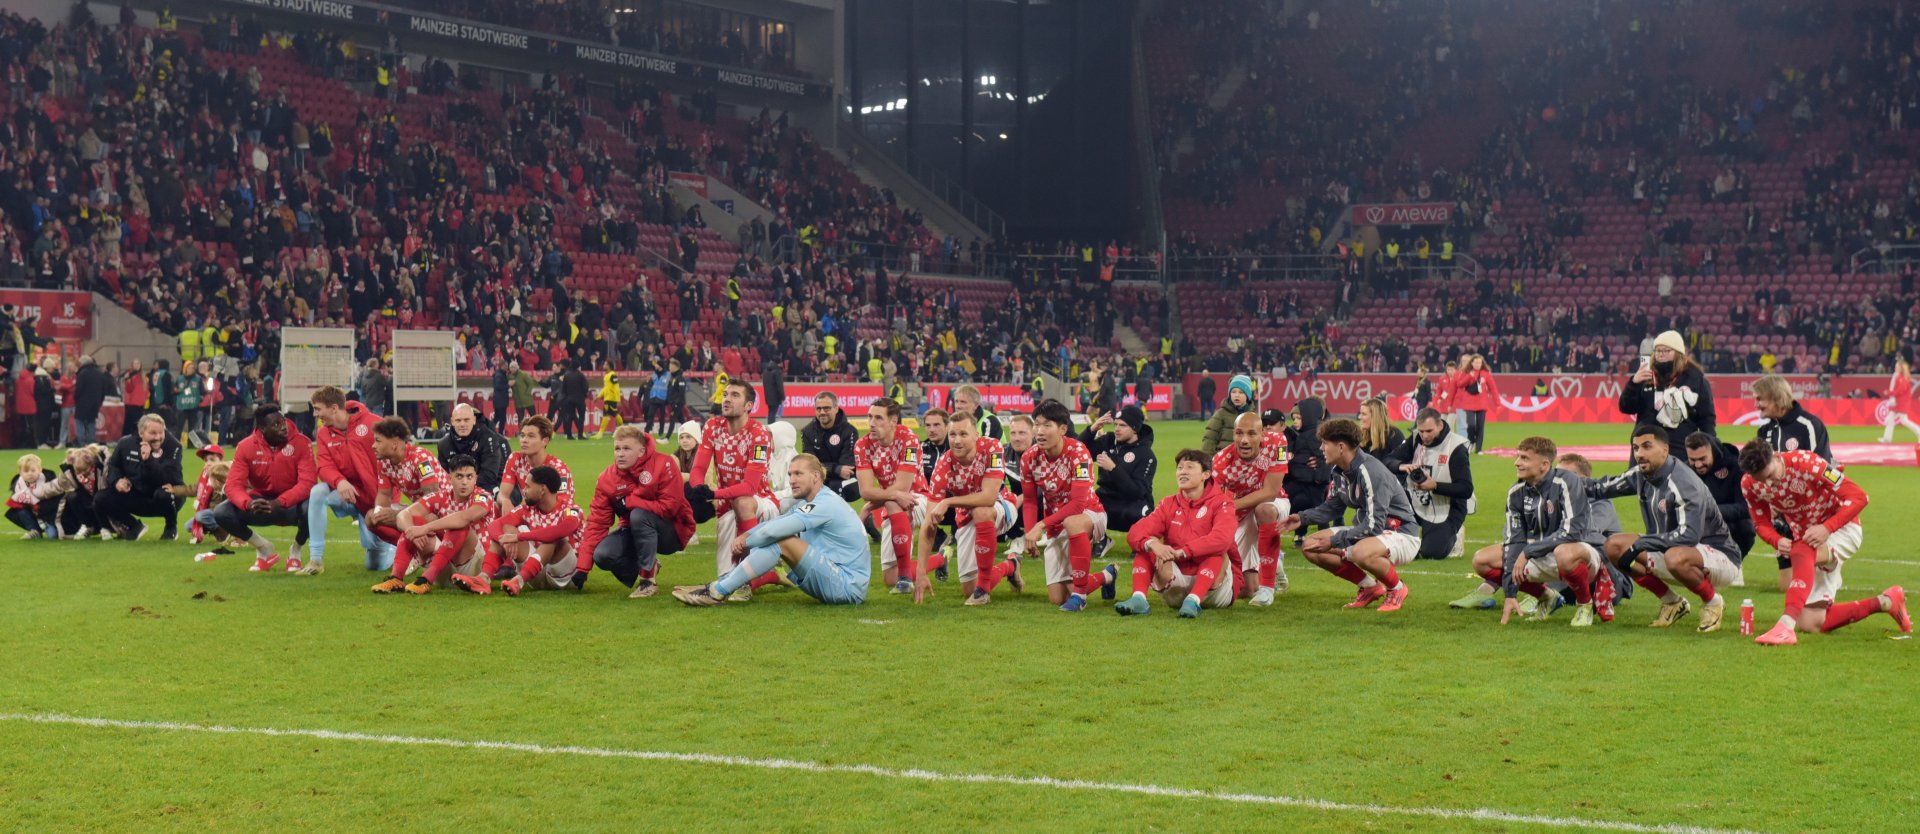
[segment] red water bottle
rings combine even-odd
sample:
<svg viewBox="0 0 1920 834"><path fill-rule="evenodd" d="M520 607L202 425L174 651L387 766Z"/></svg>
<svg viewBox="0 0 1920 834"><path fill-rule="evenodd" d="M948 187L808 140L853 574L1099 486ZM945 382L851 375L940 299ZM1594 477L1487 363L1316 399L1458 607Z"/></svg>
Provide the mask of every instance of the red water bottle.
<svg viewBox="0 0 1920 834"><path fill-rule="evenodd" d="M1752 599L1744 599L1740 607L1740 635L1751 636L1753 632L1754 618L1754 605Z"/></svg>

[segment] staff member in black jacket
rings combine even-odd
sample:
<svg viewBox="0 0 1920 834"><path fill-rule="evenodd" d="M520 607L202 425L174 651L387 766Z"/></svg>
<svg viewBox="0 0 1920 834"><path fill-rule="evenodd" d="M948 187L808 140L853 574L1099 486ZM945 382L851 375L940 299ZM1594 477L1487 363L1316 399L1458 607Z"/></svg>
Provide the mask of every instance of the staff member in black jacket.
<svg viewBox="0 0 1920 834"><path fill-rule="evenodd" d="M1756 380L1750 385L1756 409L1764 419L1757 427L1756 438L1766 441L1772 449L1784 451L1812 451L1831 464L1833 457L1827 428L1822 420L1805 409L1794 397L1790 384L1779 375L1767 375ZM1733 466L1738 481L1738 467Z"/></svg>
<svg viewBox="0 0 1920 834"><path fill-rule="evenodd" d="M105 399L115 393L115 382L112 376L99 367L96 359L90 355L84 355L79 359L80 365L75 379L74 398L75 421L79 446L95 442L98 419Z"/></svg>
<svg viewBox="0 0 1920 834"><path fill-rule="evenodd" d="M1635 426L1657 425L1667 430L1670 449L1681 446L1695 430L1715 435L1716 419L1711 387L1702 370L1688 356L1685 341L1677 331L1667 330L1656 337L1653 350L1623 388L1618 403L1620 413L1633 417Z"/></svg>
<svg viewBox="0 0 1920 834"><path fill-rule="evenodd" d="M480 489L491 491L499 487L507 458L511 453L510 443L487 423L479 421L477 412L470 404L460 403L453 408L449 421L450 431L439 445L438 458L444 468L455 455L467 455L476 462L477 484Z"/></svg>
<svg viewBox="0 0 1920 834"><path fill-rule="evenodd" d="M178 440L169 433L164 419L157 414L147 414L137 423L136 432L119 440L107 459L104 486L95 495L95 511L125 539L137 539L146 532L146 526L136 517L162 517L165 522L163 540L177 538L177 517L179 501L169 488L184 486L182 467L183 450Z"/></svg>
<svg viewBox="0 0 1920 834"><path fill-rule="evenodd" d="M1158 464L1152 447L1154 434L1140 407L1131 405L1102 415L1078 437L1087 448L1100 472L1095 494L1107 512L1109 530L1123 532L1152 512L1155 505L1153 484ZM1101 428L1112 426L1112 433L1102 434Z"/></svg>
<svg viewBox="0 0 1920 834"><path fill-rule="evenodd" d="M1688 464L1706 485L1718 507L1738 551L1726 554L1739 566L1756 541L1756 531L1741 485L1743 471L1738 463L1738 451L1701 431L1688 436L1686 447ZM1744 582L1737 582L1735 586L1743 586Z"/></svg>
<svg viewBox="0 0 1920 834"><path fill-rule="evenodd" d="M851 503L859 497L859 487L855 472L855 458L853 448L858 439L858 431L852 426L833 393L824 391L815 396L815 418L800 430L803 450L819 459L826 471L826 486Z"/></svg>

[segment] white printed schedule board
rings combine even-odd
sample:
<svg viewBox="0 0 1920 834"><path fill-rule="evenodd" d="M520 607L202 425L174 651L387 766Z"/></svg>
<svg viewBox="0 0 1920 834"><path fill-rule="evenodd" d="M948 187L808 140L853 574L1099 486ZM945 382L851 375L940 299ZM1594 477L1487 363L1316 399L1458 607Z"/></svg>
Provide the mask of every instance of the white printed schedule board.
<svg viewBox="0 0 1920 834"><path fill-rule="evenodd" d="M290 327L283 330L280 360L282 371L280 392L283 402L302 403L309 401L315 390L326 386L334 386L346 390L353 390L358 370L355 354L355 331L345 328L318 328Z"/></svg>
<svg viewBox="0 0 1920 834"><path fill-rule="evenodd" d="M459 391L456 361L456 335L450 331L417 331L397 330L392 333L392 369L393 397L395 401L451 401L457 399Z"/></svg>

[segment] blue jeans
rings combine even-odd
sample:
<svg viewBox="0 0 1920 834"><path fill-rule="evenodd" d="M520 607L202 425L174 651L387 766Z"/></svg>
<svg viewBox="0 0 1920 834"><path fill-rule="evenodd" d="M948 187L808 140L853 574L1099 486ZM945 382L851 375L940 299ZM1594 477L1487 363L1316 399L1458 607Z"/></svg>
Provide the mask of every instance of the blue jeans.
<svg viewBox="0 0 1920 834"><path fill-rule="evenodd" d="M58 442L53 445L57 447L68 447L76 438L75 417L74 419L75 409L71 407L62 407L59 412L60 432ZM86 442L92 442L89 438Z"/></svg>
<svg viewBox="0 0 1920 834"><path fill-rule="evenodd" d="M311 564L322 564L328 512L337 517L352 518L359 528L361 544L366 553L366 569L371 570L390 570L394 554L394 547L374 535L361 512L350 502L343 499L328 484L316 483L307 502L309 536L308 547Z"/></svg>

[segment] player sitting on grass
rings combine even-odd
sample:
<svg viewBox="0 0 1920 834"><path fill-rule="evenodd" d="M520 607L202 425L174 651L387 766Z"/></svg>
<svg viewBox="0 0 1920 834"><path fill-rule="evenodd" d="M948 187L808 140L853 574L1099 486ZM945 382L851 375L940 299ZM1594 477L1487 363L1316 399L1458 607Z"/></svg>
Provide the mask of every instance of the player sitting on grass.
<svg viewBox="0 0 1920 834"><path fill-rule="evenodd" d="M1507 493L1503 541L1479 550L1472 559L1475 572L1489 582L1503 588L1507 600L1500 620L1505 625L1513 614L1522 610L1517 594L1524 591L1538 601L1530 619L1545 620L1554 608L1547 583L1558 577L1574 591L1577 608L1571 626L1588 627L1593 624L1593 583L1604 571L1599 549L1605 539L1588 528L1590 499L1586 495L1584 482L1576 475L1555 467L1557 448L1551 439L1535 436L1520 441L1514 463L1517 480Z"/></svg>
<svg viewBox="0 0 1920 834"><path fill-rule="evenodd" d="M1112 599L1118 572L1112 565L1097 574L1091 571L1092 539L1106 536L1104 508L1094 494L1091 457L1085 446L1072 436L1071 412L1058 400L1046 400L1037 407L1033 415L1037 440L1022 457L1021 467L1024 478L1022 506L1025 549L1041 547L1050 600L1063 611L1077 612L1085 609L1087 595L1097 590L1107 599Z"/></svg>
<svg viewBox="0 0 1920 834"><path fill-rule="evenodd" d="M1690 604L1665 583L1675 582L1699 595L1703 602L1698 632L1718 631L1724 611L1724 600L1714 587L1732 585L1738 568L1727 554L1733 546L1728 531L1708 488L1685 462L1670 455L1668 432L1657 424L1637 427L1631 439L1636 469L1591 483L1586 490L1590 498L1601 499L1637 495L1647 535L1624 533L1611 536L1605 543L1605 557L1638 584L1661 598L1661 607L1650 627L1669 628L1690 610Z"/></svg>
<svg viewBox="0 0 1920 834"><path fill-rule="evenodd" d="M258 556L250 571L265 572L273 569L279 558L270 542L252 529L257 526L296 526L296 547L305 541L308 519L305 505L318 476L311 443L288 422L276 403L258 405L254 413L255 432L237 445L225 487L226 500L214 508L210 515L216 529L253 546ZM297 555L289 559L286 572L298 573L302 565Z"/></svg>
<svg viewBox="0 0 1920 834"><path fill-rule="evenodd" d="M1229 608L1238 594L1234 586L1244 584L1232 570L1229 555L1234 551L1239 523L1233 497L1210 479L1210 461L1203 451L1187 448L1176 455L1176 494L1163 499L1152 513L1132 526L1127 540L1134 553L1131 596L1114 607L1120 615L1146 615L1150 610L1147 590L1158 590L1167 604L1178 605L1180 618L1197 618L1202 607ZM1241 425L1235 422L1236 439ZM1232 447L1218 454L1232 454Z"/></svg>
<svg viewBox="0 0 1920 834"><path fill-rule="evenodd" d="M1358 587L1357 595L1345 608L1364 608L1381 599L1380 612L1399 611L1408 595L1408 589L1399 579L1396 568L1412 562L1419 552L1421 540L1410 531L1418 530L1410 499L1400 479L1384 464L1360 448L1363 436L1356 421L1343 418L1320 423L1316 431L1326 461L1334 471L1324 502L1304 512L1288 516L1281 524L1281 533L1338 520L1349 508L1355 512L1353 524L1317 531L1304 540L1301 552L1311 562Z"/></svg>
<svg viewBox="0 0 1920 834"><path fill-rule="evenodd" d="M451 580L465 591L483 595L491 593L492 578L505 572L501 587L506 594L517 597L524 588L538 590L571 589L585 524L578 506L562 499L560 491L565 483L557 469L540 465L529 472L520 483L524 501L516 510L487 524L481 572L470 576L456 574Z"/></svg>
<svg viewBox="0 0 1920 834"><path fill-rule="evenodd" d="M1267 431L1259 414L1249 410L1233 420L1233 444L1219 450L1212 461L1213 483L1234 500L1237 522L1235 568L1246 575L1244 582L1231 583L1251 594L1250 605L1271 606L1275 593L1287 587L1281 549L1280 520L1292 513L1282 483L1287 472L1287 448L1283 432Z"/></svg>
<svg viewBox="0 0 1920 834"><path fill-rule="evenodd" d="M1012 529L1018 512L1003 491L1004 474L1003 451L999 441L978 435L975 421L953 421L947 437L950 448L935 465L927 499L932 501L916 536L918 552L931 558L936 552L936 531L952 516L959 575L966 606L988 605L992 589L1004 578L1019 593L1025 587L1018 573L1019 559L1015 556L995 565L998 535ZM921 603L931 592L930 571L921 571L915 580L914 602Z"/></svg>
<svg viewBox="0 0 1920 834"><path fill-rule="evenodd" d="M411 433L405 419L390 415L374 424L374 450L379 470L374 506L366 515L366 522L383 541L397 545L401 537L399 515L404 507L398 503L402 498L415 503L444 489L447 479L443 467L434 455L411 442ZM408 561L400 557L396 555L388 567L394 575L404 577L412 568Z"/></svg>
<svg viewBox="0 0 1920 834"><path fill-rule="evenodd" d="M450 576L473 576L480 571L482 560L480 541L493 518L495 507L493 497L477 487L479 465L470 455L453 455L448 461L450 482L448 488L438 490L399 512L395 521L402 537L397 547L392 576L371 589L377 593L392 593L403 590L416 595L429 593L435 584L448 580ZM411 584L404 581L406 567L418 554L431 554L429 564Z"/></svg>
<svg viewBox="0 0 1920 834"><path fill-rule="evenodd" d="M805 593L826 604L863 604L871 571L867 537L857 514L838 494L824 488L826 471L818 458L806 453L796 456L786 472L793 495L791 506L777 519L761 524L734 542L734 553L741 560L726 574L708 585L675 587L673 597L690 606L710 606L724 603L730 594L784 562L790 567L789 578Z"/></svg>
<svg viewBox="0 0 1920 834"><path fill-rule="evenodd" d="M1835 603L1845 561L1858 552L1864 533L1858 517L1869 501L1866 492L1813 451L1801 450L1776 453L1766 441L1757 439L1743 447L1738 460L1745 474L1741 483L1758 535L1788 557L1793 575L1786 593L1784 612L1774 627L1755 639L1762 645L1791 645L1797 643L1796 630L1827 633L1880 612L1887 612L1904 634L1913 631L1902 587L1895 584L1876 597L1843 603ZM1792 536L1782 536L1773 525L1775 513L1784 517Z"/></svg>

